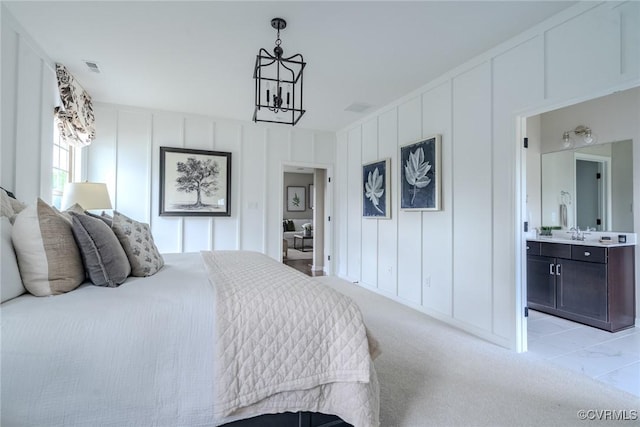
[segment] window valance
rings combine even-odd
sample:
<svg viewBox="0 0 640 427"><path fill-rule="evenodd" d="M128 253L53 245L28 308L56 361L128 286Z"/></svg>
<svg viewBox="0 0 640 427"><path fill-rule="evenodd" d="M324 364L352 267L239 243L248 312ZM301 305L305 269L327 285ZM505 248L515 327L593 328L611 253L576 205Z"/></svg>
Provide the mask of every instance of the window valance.
<svg viewBox="0 0 640 427"><path fill-rule="evenodd" d="M69 144L77 147L88 146L95 138L95 119L90 95L86 92L74 77L68 71L64 65L56 63L56 73L61 103L62 105L55 108L54 112L61 137Z"/></svg>

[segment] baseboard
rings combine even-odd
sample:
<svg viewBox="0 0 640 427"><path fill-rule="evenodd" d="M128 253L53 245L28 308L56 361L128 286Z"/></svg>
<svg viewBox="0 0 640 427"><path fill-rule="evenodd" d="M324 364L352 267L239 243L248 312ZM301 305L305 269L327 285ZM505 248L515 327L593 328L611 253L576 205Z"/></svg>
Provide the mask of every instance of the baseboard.
<svg viewBox="0 0 640 427"><path fill-rule="evenodd" d="M342 275L338 275L338 277L356 284L362 288L378 294L410 308L434 318L451 326L469 333L479 338L492 343L501 347L516 351L508 338L497 335L492 332L477 327L467 322L462 321L451 316L451 315L428 308L402 298L389 292L363 282L358 281Z"/></svg>

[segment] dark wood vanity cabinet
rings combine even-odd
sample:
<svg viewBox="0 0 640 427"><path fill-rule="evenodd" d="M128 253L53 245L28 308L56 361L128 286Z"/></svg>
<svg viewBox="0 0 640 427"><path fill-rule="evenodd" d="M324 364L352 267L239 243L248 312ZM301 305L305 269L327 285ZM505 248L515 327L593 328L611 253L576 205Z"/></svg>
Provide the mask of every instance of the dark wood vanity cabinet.
<svg viewBox="0 0 640 427"><path fill-rule="evenodd" d="M634 326L635 318L635 297L634 246L604 247L532 241L527 241L527 300L530 308L613 332Z"/></svg>

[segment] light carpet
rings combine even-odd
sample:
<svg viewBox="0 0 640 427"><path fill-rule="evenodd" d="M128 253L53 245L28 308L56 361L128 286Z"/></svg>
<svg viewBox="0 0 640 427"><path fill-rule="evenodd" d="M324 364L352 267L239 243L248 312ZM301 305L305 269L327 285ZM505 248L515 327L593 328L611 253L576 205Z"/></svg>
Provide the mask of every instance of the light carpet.
<svg viewBox="0 0 640 427"><path fill-rule="evenodd" d="M640 425L640 400L634 396L593 379L548 363L527 353L519 354L482 340L421 313L361 287L332 276L314 278L351 297L360 307L368 327L379 342L382 353L375 361L381 388L381 427L457 426L581 426L614 422L618 425ZM580 420L580 411L592 411L584 413L590 420ZM626 421L610 421L613 417L626 418Z"/></svg>

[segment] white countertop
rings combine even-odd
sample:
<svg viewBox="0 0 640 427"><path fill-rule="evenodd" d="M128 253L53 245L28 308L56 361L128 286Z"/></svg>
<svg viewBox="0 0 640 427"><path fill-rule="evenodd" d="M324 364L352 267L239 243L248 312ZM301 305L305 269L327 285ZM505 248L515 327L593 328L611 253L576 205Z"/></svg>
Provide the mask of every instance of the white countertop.
<svg viewBox="0 0 640 427"><path fill-rule="evenodd" d="M567 239L565 238L560 238L552 236L544 237L546 236L540 236L537 238L528 238L527 241L531 241L551 243L578 245L600 247L613 247L636 246L635 242L619 243L615 240L612 240L612 243L603 243L598 240L583 240L585 241Z"/></svg>

